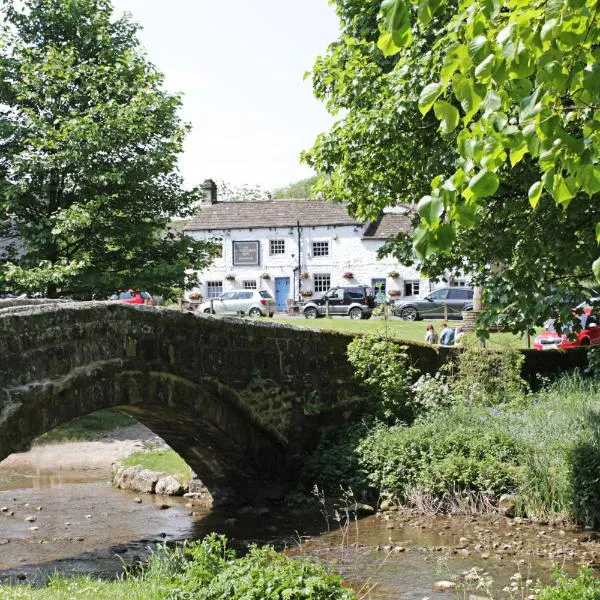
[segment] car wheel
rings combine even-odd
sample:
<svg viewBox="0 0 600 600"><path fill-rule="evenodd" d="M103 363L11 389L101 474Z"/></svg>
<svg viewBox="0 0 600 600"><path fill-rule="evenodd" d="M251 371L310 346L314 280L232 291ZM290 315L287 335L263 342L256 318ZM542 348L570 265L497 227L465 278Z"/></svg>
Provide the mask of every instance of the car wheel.
<svg viewBox="0 0 600 600"><path fill-rule="evenodd" d="M210 309L211 308L208 308L204 310L204 314L215 314L215 311Z"/></svg>
<svg viewBox="0 0 600 600"><path fill-rule="evenodd" d="M254 307L250 309L248 313L248 316L252 318L259 318L263 316L261 312L258 308Z"/></svg>
<svg viewBox="0 0 600 600"><path fill-rule="evenodd" d="M415 307L407 307L401 310L401 318L406 321L414 321L418 320L418 313Z"/></svg>
<svg viewBox="0 0 600 600"><path fill-rule="evenodd" d="M583 338L580 343L581 346L589 346L590 344L590 339L588 338Z"/></svg>
<svg viewBox="0 0 600 600"><path fill-rule="evenodd" d="M318 312L316 308L311 307L304 309L304 314L305 318L310 319L316 319L318 316Z"/></svg>
<svg viewBox="0 0 600 600"><path fill-rule="evenodd" d="M363 311L359 308L355 307L350 310L349 313L350 318L354 320L359 320L363 318Z"/></svg>

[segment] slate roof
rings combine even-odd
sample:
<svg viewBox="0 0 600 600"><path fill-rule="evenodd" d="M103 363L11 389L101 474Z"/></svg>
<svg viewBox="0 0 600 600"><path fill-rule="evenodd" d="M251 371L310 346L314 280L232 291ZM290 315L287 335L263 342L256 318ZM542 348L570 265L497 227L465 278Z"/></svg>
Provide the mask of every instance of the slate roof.
<svg viewBox="0 0 600 600"><path fill-rule="evenodd" d="M412 231L412 222L415 212L412 207L408 208L402 212L396 212L384 213L377 221L370 223L365 232L363 237L371 239L389 239L401 232L405 233Z"/></svg>
<svg viewBox="0 0 600 600"><path fill-rule="evenodd" d="M216 204L204 206L199 214L189 220L184 229L185 231L204 230L214 230L244 228L266 228L295 226L300 220L300 226L357 225L357 221L349 216L345 204L334 204L316 200L274 200L257 202L217 202Z"/></svg>
<svg viewBox="0 0 600 600"><path fill-rule="evenodd" d="M178 229L187 231L259 228L295 227L299 220L301 227L320 226L349 226L362 225L356 220L349 216L345 204L327 202L316 200L273 200L256 202L220 202L210 205L205 205L199 213L188 221L178 223ZM393 212L386 212L376 221L368 225L363 237L370 239L388 239L402 232L410 231L415 208L407 205L393 209Z"/></svg>

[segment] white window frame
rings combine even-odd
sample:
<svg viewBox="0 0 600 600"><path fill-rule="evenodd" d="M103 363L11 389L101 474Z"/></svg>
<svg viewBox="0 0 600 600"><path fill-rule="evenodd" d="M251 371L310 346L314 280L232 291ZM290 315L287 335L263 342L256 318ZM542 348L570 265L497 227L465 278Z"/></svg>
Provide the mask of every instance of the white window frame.
<svg viewBox="0 0 600 600"><path fill-rule="evenodd" d="M328 273L314 273L313 276L313 288L315 293L322 293L326 291L331 288L331 275Z"/></svg>
<svg viewBox="0 0 600 600"><path fill-rule="evenodd" d="M257 281L255 280L243 280L242 284L242 288L245 290L256 290L257 288Z"/></svg>
<svg viewBox="0 0 600 600"><path fill-rule="evenodd" d="M330 256L330 245L329 241L324 240L318 241L312 241L312 256L316 258L325 257Z"/></svg>
<svg viewBox="0 0 600 600"><path fill-rule="evenodd" d="M269 255L281 255L285 254L285 239L270 239L269 242Z"/></svg>
<svg viewBox="0 0 600 600"><path fill-rule="evenodd" d="M223 293L223 281L218 281L207 281L206 284L207 288L207 292L206 296L207 300L214 299L220 297Z"/></svg>
<svg viewBox="0 0 600 600"><path fill-rule="evenodd" d="M414 295L417 296L420 294L421 284L420 280L404 280L404 296L410 296ZM408 286L410 285L411 293L407 293Z"/></svg>

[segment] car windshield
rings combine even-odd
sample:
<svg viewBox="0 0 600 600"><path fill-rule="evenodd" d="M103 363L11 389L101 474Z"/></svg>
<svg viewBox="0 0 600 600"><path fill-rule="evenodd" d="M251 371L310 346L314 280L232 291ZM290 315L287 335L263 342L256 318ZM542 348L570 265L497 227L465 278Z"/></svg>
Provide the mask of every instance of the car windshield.
<svg viewBox="0 0 600 600"><path fill-rule="evenodd" d="M573 332L573 328L572 324L562 324L561 327L560 332L557 331L556 326L556 321L551 319L546 326L546 330L550 332L557 332L563 334L569 334ZM579 316L578 318L581 324L581 328L585 328L585 316Z"/></svg>

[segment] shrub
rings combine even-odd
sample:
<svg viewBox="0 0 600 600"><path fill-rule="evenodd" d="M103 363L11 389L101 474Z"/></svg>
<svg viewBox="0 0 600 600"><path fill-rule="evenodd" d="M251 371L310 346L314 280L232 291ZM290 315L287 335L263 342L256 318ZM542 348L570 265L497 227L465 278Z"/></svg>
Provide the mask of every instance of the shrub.
<svg viewBox="0 0 600 600"><path fill-rule="evenodd" d="M596 578L592 570L588 567L580 567L578 574L575 578L570 578L564 574L560 574L557 579L555 587L548 587L541 589L537 596L537 600L600 600L600 580Z"/></svg>
<svg viewBox="0 0 600 600"><path fill-rule="evenodd" d="M506 349L498 353L474 346L470 346L458 355L458 374L453 383L453 390L455 394L471 404L490 406L521 402L527 390L527 385L520 375L521 368L524 358L519 351Z"/></svg>
<svg viewBox="0 0 600 600"><path fill-rule="evenodd" d="M449 407L456 402L457 398L452 388L452 381L443 373L439 371L433 376L428 373L421 375L411 387L413 397L411 402L416 415L422 414L427 412Z"/></svg>
<svg viewBox="0 0 600 600"><path fill-rule="evenodd" d="M381 408L381 415L388 420L401 419L410 419L412 415L412 393L411 386L418 372L410 363L406 347L376 335L365 336L357 337L348 345L347 353L349 361L355 370L355 375L372 388L373 398L378 401Z"/></svg>
<svg viewBox="0 0 600 600"><path fill-rule="evenodd" d="M518 466L522 450L518 440L502 428L490 411L476 411L459 406L431 414L429 418L417 421L411 428L401 425L389 428L378 426L358 446L359 467L368 472L367 482L385 495L401 497L409 490L441 497L449 491L484 492L495 495L514 491L517 487L519 472Z"/></svg>

